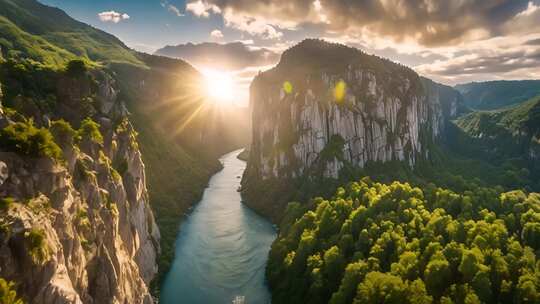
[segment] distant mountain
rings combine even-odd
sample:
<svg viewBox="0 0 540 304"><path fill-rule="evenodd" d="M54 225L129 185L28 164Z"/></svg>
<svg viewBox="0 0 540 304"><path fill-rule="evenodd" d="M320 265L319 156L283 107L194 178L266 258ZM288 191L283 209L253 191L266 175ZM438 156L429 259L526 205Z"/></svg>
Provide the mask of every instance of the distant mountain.
<svg viewBox="0 0 540 304"><path fill-rule="evenodd" d="M156 51L155 54L174 58L183 59L198 66L210 66L228 70L238 70L246 67L268 65L276 63L279 58L279 54L264 48L253 48L241 42L235 42L224 44L206 42L198 44L189 43L175 46L167 46Z"/></svg>
<svg viewBox="0 0 540 304"><path fill-rule="evenodd" d="M509 107L503 109L488 111L476 111L458 118L455 122L458 127L470 138L472 138L481 151L493 158L501 160L518 157L526 159L531 162L529 169L534 169L530 166L540 166L540 95L525 102Z"/></svg>
<svg viewBox="0 0 540 304"><path fill-rule="evenodd" d="M524 80L520 81L499 81L477 82L456 85L454 88L460 91L464 98L465 105L473 109L486 110L491 110L517 104L526 101L535 96L540 94L540 80Z"/></svg>

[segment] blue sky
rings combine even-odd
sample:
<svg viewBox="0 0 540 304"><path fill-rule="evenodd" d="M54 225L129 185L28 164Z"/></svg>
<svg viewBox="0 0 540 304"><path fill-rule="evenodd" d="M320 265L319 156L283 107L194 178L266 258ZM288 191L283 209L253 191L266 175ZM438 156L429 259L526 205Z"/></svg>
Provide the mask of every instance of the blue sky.
<svg viewBox="0 0 540 304"><path fill-rule="evenodd" d="M266 47L278 53L307 37L317 37L336 42L340 42L409 66L421 74L443 83L452 84L475 81L506 79L540 79L540 0L507 0L489 1L467 0L454 1L442 0L377 0L361 1L339 0L39 0L46 4L59 7L75 18L116 35L129 46L141 51L151 52L166 45L173 45L191 42L211 41L224 43L239 40L250 41L250 48ZM110 20L100 20L98 13L114 12L118 16L130 16L115 23Z"/></svg>
<svg viewBox="0 0 540 304"><path fill-rule="evenodd" d="M167 3L156 0L93 0L89 1L71 0L39 0L45 4L61 8L76 19L92 25L115 35L131 47L144 51L153 51L168 44L173 45L190 42L201 42L211 40L210 33L216 29L220 30L231 40L241 39L242 33L224 28L222 19L218 16L212 16L202 19L190 14L179 16L173 11L168 9L168 5L173 5L183 14L186 6L185 1L171 0ZM130 18L117 23L100 21L98 13L112 11L128 14Z"/></svg>

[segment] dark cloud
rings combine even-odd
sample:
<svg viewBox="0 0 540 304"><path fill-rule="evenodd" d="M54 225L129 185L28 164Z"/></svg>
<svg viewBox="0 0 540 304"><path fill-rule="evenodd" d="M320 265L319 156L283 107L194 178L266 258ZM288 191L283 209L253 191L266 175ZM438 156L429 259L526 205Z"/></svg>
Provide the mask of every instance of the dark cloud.
<svg viewBox="0 0 540 304"><path fill-rule="evenodd" d="M240 70L248 67L268 65L276 63L279 59L279 54L264 48L252 48L240 42L235 42L226 44L210 43L193 44L191 43L174 46L167 46L156 51L156 54L170 57L183 59L197 66L206 66L228 70Z"/></svg>
<svg viewBox="0 0 540 304"><path fill-rule="evenodd" d="M443 45L463 40L473 30L481 30L489 35L498 35L504 30L502 26L528 7L529 0L411 0L320 0L316 2L312 0L208 0L207 2L220 8L222 12L230 11L229 17L235 14L242 14L258 20L265 19L270 24L280 27L287 27L294 23L298 25L308 23L324 23L328 30L343 31L350 29L367 29L376 34L390 36L397 40L411 37L423 45L430 46Z"/></svg>
<svg viewBox="0 0 540 304"><path fill-rule="evenodd" d="M465 58L462 60L456 60L449 62L436 70L425 69L426 72L442 76L456 76L478 74L486 74L501 75L523 69L528 69L540 65L540 50L534 52L518 51L513 51L505 53L493 55L476 56L469 58Z"/></svg>
<svg viewBox="0 0 540 304"><path fill-rule="evenodd" d="M539 39L535 39L529 40L526 42L524 43L527 45L540 45L540 37Z"/></svg>

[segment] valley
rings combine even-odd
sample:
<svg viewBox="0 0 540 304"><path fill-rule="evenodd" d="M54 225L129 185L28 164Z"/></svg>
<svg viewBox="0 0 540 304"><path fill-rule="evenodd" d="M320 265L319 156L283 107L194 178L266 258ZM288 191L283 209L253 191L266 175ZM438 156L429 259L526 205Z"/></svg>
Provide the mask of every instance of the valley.
<svg viewBox="0 0 540 304"><path fill-rule="evenodd" d="M540 5L530 2L512 17L521 32L517 32L520 51L504 53L502 66L493 57L499 47L473 54L475 43L465 47L457 38L469 37L457 29L451 40L430 40L431 35L442 35L446 28L428 20L453 11L431 3L412 8L401 2L400 14L373 21L355 36L335 36L357 29L338 4L317 0L304 9L309 23L295 12L303 3L295 1L283 8L281 1L257 1L245 11L237 11L248 4L211 0L182 2L183 11L175 1L117 3L114 11L103 0L74 2L59 0L0 0L0 304L162 303L166 304L417 303L540 303L540 83L534 65L540 30L517 21L540 13ZM388 38L390 28L377 23L394 22L428 6L422 25L410 34L412 25L403 26L403 37ZM484 44L504 40L511 27L507 24ZM514 3L505 3L503 14L489 17L502 21ZM382 7L372 13L391 10L386 4L373 1ZM492 33L488 30L469 33L475 37ZM261 20L260 8L274 18ZM335 20L337 12L343 13L343 25ZM154 43L151 51L140 40ZM476 11L469 6L461 15ZM209 37L199 36L209 28Z"/></svg>

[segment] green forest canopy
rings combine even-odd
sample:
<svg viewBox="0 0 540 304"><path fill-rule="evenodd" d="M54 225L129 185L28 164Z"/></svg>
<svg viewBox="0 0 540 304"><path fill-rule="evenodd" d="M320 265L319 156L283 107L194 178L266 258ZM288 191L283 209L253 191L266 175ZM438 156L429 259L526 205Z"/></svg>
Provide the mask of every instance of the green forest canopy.
<svg viewBox="0 0 540 304"><path fill-rule="evenodd" d="M298 203L290 203L282 223L280 234L271 249L267 272L275 303L397 303L540 303L540 264L536 258L540 245L540 194L514 191L504 193L494 188L485 188L459 193L429 185L422 189L412 187L406 183L380 184L365 178L347 185L347 190L340 188L331 200L316 198L306 208Z"/></svg>

